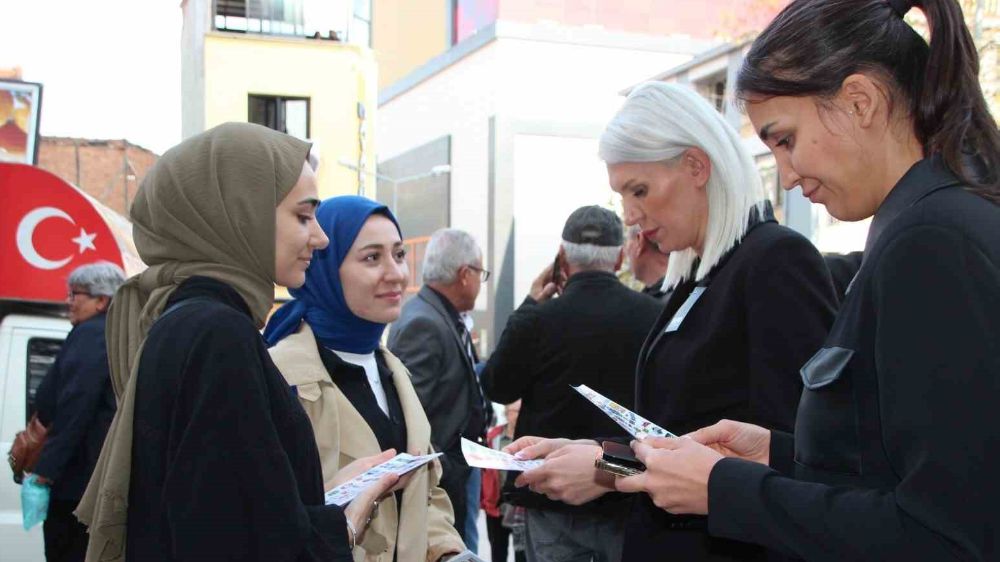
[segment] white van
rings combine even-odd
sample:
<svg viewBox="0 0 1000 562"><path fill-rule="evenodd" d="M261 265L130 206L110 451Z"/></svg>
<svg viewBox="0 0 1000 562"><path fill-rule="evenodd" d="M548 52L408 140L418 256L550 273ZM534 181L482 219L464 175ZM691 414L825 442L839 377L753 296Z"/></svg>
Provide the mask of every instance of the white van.
<svg viewBox="0 0 1000 562"><path fill-rule="evenodd" d="M15 484L6 457L17 432L23 429L33 413L35 392L53 362L71 326L66 318L66 278L75 267L100 260L112 261L124 269L128 277L146 269L136 251L131 235L131 223L79 189L47 171L29 165L0 162L0 233L13 239L3 241L3 246L18 250L0 252L0 453L4 461L0 467L0 562L45 560L41 525L27 532L23 528L19 485ZM90 233L89 244L67 254L67 237L74 236L77 229ZM67 221L74 226L68 231L64 228Z"/></svg>
<svg viewBox="0 0 1000 562"><path fill-rule="evenodd" d="M33 413L35 392L54 360L72 325L65 318L18 314L8 314L0 322L0 451L5 459L17 432L23 429ZM2 560L32 562L45 560L41 524L26 532L23 528L19 485L15 484L9 466L0 467L0 543L3 551Z"/></svg>

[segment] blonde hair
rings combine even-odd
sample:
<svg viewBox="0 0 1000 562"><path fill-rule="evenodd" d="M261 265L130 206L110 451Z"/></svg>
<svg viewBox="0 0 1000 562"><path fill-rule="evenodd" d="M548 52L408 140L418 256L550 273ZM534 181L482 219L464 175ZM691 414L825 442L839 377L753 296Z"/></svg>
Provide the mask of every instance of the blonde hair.
<svg viewBox="0 0 1000 562"><path fill-rule="evenodd" d="M698 148L706 153L711 163L711 173L707 184L708 210L704 249L695 276L696 281L703 279L711 270L745 235L751 210L755 208L762 213L766 195L758 171L738 134L710 104L689 87L661 82L647 82L635 88L607 126L600 140L599 155L608 164L627 162L656 162L673 163L689 148ZM671 252L664 288L674 287L688 277L698 256L693 248Z"/></svg>

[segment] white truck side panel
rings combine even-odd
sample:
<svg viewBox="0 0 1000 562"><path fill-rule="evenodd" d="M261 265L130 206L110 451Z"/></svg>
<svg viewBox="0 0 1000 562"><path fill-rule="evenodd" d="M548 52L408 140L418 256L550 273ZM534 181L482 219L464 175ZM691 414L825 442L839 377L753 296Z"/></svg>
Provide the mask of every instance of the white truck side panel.
<svg viewBox="0 0 1000 562"><path fill-rule="evenodd" d="M16 433L24 428L26 419L28 357L29 342L34 338L64 340L71 327L70 323L63 319L21 315L8 315L0 324L0 450L5 460ZM41 524L27 532L23 530L20 497L20 486L14 483L8 467L2 467L0 478L0 562L22 561L26 562L45 561Z"/></svg>

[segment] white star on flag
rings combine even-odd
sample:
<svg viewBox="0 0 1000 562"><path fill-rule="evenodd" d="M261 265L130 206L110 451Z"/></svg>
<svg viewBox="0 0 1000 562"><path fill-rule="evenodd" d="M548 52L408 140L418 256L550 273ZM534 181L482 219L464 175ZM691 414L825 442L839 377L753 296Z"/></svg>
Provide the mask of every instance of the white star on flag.
<svg viewBox="0 0 1000 562"><path fill-rule="evenodd" d="M79 246L79 253L83 254L87 249L96 251L96 248L93 242L97 235L96 233L88 234L82 227L80 230L80 235L71 240Z"/></svg>

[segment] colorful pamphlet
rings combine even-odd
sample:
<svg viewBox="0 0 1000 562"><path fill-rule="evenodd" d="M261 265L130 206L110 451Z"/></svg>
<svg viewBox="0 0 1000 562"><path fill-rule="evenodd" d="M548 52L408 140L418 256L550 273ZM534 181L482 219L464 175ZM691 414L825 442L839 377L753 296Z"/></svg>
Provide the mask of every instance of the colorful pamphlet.
<svg viewBox="0 0 1000 562"><path fill-rule="evenodd" d="M677 437L672 433L666 430L586 386L582 384L573 388L601 410L636 439L642 439L648 436L659 437Z"/></svg>
<svg viewBox="0 0 1000 562"><path fill-rule="evenodd" d="M438 457L442 453L418 456L402 453L385 462L376 466L347 482L325 493L325 504L342 506L348 503L365 490L374 484L383 476L387 474L393 474L402 475L418 468Z"/></svg>
<svg viewBox="0 0 1000 562"><path fill-rule="evenodd" d="M462 437L461 444L463 454L469 466L481 468L518 471L527 471L542 466L543 460L519 460L507 453L485 447Z"/></svg>

